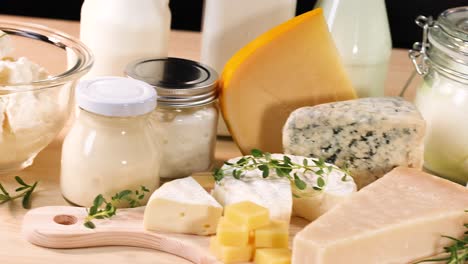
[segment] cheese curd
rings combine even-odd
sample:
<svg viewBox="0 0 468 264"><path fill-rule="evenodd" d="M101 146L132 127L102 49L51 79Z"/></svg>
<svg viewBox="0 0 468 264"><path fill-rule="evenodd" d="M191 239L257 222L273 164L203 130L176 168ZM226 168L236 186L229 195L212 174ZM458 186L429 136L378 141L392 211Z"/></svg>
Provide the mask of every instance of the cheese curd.
<svg viewBox="0 0 468 264"><path fill-rule="evenodd" d="M9 88L8 85L26 84L18 87L25 90L11 93L0 93L0 172L4 172L29 166L36 155L41 150L55 137L65 121L64 115L57 115L56 111L62 107L66 107L68 100L68 96L61 96L64 92L68 92L70 87L66 86L62 89L53 89L31 90L33 87L27 84L36 81L48 78L48 72L43 68L25 57L21 57L16 60L3 58L0 62L0 83L3 88ZM0 37L0 56L5 57L12 49L9 38L7 35Z"/></svg>
<svg viewBox="0 0 468 264"><path fill-rule="evenodd" d="M156 134L160 139L163 151L162 160L162 166L160 172L161 178L180 178L188 176L195 172L205 171L210 169L214 156L214 146L216 138L216 128L218 115L217 110L214 104L198 107L181 109L165 108L161 107L153 113L153 120L156 124L154 126Z"/></svg>

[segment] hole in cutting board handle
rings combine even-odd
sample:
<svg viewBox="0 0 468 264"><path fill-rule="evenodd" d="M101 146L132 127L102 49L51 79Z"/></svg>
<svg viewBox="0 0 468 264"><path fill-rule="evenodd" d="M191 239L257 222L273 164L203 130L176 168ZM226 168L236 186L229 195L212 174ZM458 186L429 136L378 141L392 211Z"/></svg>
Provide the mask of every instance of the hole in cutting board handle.
<svg viewBox="0 0 468 264"><path fill-rule="evenodd" d="M53 220L58 224L63 225L72 225L76 223L77 222L77 218L75 216L69 215L56 215Z"/></svg>

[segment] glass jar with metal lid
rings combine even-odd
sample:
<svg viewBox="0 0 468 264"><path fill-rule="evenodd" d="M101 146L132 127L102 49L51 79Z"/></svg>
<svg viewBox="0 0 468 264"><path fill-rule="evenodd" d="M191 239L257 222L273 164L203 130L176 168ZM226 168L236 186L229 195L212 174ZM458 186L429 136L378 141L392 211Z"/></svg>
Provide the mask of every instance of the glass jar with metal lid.
<svg viewBox="0 0 468 264"><path fill-rule="evenodd" d="M436 21L429 17L420 16L416 19L416 23L423 28L423 41L415 43L409 54L418 73L423 76L424 82L417 91L416 104L427 122L427 131L425 149L425 168L441 176L465 185L468 181L468 6L449 9L440 14Z"/></svg>
<svg viewBox="0 0 468 264"><path fill-rule="evenodd" d="M217 73L209 67L190 60L175 58L162 58L154 59L150 58L136 61L129 64L125 70L128 77L140 80L150 84L158 91L158 106L152 115L152 121L156 123L155 127L155 136L159 138L162 146L162 157L160 174L161 180L167 180L189 176L194 173L211 169L214 159L218 116L217 97Z"/></svg>

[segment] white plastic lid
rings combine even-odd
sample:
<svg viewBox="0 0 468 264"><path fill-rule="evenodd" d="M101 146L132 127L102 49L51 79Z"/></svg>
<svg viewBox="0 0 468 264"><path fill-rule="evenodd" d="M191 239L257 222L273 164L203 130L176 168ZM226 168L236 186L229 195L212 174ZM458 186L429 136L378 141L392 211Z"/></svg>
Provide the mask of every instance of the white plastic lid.
<svg viewBox="0 0 468 264"><path fill-rule="evenodd" d="M81 108L90 112L101 115L115 117L123 117L143 115L154 110L156 106L157 93L153 87L145 82L133 79L121 77L101 77L79 82L76 91L76 102Z"/></svg>

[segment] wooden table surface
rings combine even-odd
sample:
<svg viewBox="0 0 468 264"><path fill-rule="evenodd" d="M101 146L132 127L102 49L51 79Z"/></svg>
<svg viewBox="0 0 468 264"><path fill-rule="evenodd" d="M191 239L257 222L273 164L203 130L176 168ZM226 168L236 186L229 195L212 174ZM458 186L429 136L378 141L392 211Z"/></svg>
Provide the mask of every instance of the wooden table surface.
<svg viewBox="0 0 468 264"><path fill-rule="evenodd" d="M141 264L190 263L185 260L165 253L143 249L127 247L110 247L86 249L60 250L41 248L30 244L22 238L20 233L22 219L26 211L21 206L20 200L10 203L0 205L0 262L9 264L24 263L46 264L53 263L89 263L137 263ZM59 185L59 173L61 146L64 132L57 139L38 155L33 165L21 172L13 175L5 175L0 176L0 181L8 189L14 188L13 179L14 175L21 175L27 182L40 181L37 191L33 195L32 207L37 207L55 205L68 205L60 194ZM407 50L393 49L386 85L386 95L398 95L413 70L412 65L407 56ZM199 60L200 40L200 34L195 32L173 31L170 36L170 56ZM79 22L0 15L0 20L11 20L42 24L77 37L79 33ZM224 139L217 142L216 155L217 164L227 159L240 155L239 151L232 141ZM405 97L410 99L414 97L414 90L417 80L410 87Z"/></svg>

